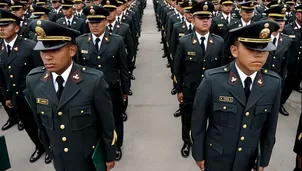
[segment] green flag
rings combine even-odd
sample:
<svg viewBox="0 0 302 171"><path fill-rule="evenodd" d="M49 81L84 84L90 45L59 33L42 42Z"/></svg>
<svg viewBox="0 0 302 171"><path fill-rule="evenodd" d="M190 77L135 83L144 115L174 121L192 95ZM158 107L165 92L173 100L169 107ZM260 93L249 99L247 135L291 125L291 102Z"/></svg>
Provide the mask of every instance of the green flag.
<svg viewBox="0 0 302 171"><path fill-rule="evenodd" d="M0 138L0 164L1 162L0 167L0 171L3 171L8 169L11 168L9 157L6 144L5 138L6 137L2 136Z"/></svg>
<svg viewBox="0 0 302 171"><path fill-rule="evenodd" d="M97 171L106 171L106 163L103 148L102 150L102 146L100 142L101 141L99 141L96 146L93 154L92 157L93 162Z"/></svg>

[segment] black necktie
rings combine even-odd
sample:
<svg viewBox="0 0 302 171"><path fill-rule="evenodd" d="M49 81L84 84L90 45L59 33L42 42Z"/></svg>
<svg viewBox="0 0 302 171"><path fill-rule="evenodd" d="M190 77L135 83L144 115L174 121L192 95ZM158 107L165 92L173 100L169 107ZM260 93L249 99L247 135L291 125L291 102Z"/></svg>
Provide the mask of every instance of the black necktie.
<svg viewBox="0 0 302 171"><path fill-rule="evenodd" d="M95 47L97 51L99 50L99 46L100 38L96 38L95 41Z"/></svg>
<svg viewBox="0 0 302 171"><path fill-rule="evenodd" d="M249 96L251 91L250 88L251 82L252 84L252 79L249 77L247 77L244 82L245 85L244 90L246 98L247 100Z"/></svg>
<svg viewBox="0 0 302 171"><path fill-rule="evenodd" d="M273 40L273 44L276 46L277 37L276 39L276 36Z"/></svg>
<svg viewBox="0 0 302 171"><path fill-rule="evenodd" d="M112 29L113 26L110 24L109 25L109 30L111 34L113 30Z"/></svg>
<svg viewBox="0 0 302 171"><path fill-rule="evenodd" d="M71 23L69 19L68 21L68 27L70 28L71 27Z"/></svg>
<svg viewBox="0 0 302 171"><path fill-rule="evenodd" d="M229 25L229 17L227 16L226 20Z"/></svg>
<svg viewBox="0 0 302 171"><path fill-rule="evenodd" d="M202 57L206 56L205 55L205 47L204 43L205 37L201 37L200 40L201 38L201 44L200 44L202 51Z"/></svg>
<svg viewBox="0 0 302 171"><path fill-rule="evenodd" d="M11 48L10 45L7 45L7 52L8 56L9 56L11 52Z"/></svg>
<svg viewBox="0 0 302 171"><path fill-rule="evenodd" d="M189 28L189 33L192 33L192 27L190 23Z"/></svg>
<svg viewBox="0 0 302 171"><path fill-rule="evenodd" d="M63 82L64 84L64 80L62 76L58 76L56 79L56 81L58 84L58 90L56 94L57 94L58 99L60 99L61 96L64 89Z"/></svg>
<svg viewBox="0 0 302 171"><path fill-rule="evenodd" d="M120 24L120 17L118 17L117 20Z"/></svg>

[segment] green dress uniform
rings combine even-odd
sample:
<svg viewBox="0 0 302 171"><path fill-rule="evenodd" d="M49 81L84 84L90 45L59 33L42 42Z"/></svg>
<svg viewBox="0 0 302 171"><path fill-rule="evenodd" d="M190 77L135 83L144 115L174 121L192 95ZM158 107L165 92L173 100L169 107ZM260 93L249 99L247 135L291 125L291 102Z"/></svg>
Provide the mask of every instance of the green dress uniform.
<svg viewBox="0 0 302 171"><path fill-rule="evenodd" d="M20 27L20 29L18 33L20 36L28 38L28 35L30 31L29 27L28 27L31 21L31 20L24 16L23 15L22 21ZM19 9L24 7L26 5L20 1L11 1L10 5L11 5L10 7L12 11L18 11Z"/></svg>
<svg viewBox="0 0 302 171"><path fill-rule="evenodd" d="M292 43L288 50L289 54L287 72L287 76L285 80L285 83L284 88L282 92L282 98L281 103L285 105L285 103L289 97L293 89L299 87L300 81L301 79L302 81L302 55L301 57L302 49L302 27L297 25L296 21L293 22L285 26L283 33L287 34L292 39ZM298 12L302 13L302 5L300 5L296 7L296 12Z"/></svg>
<svg viewBox="0 0 302 171"><path fill-rule="evenodd" d="M122 37L118 35L105 32L101 41L101 45L99 50L96 49L92 36L92 33L85 34L80 36L76 39L76 43L78 47L78 52L76 61L79 64L100 70L104 73L104 79L108 82L109 86L109 93L110 93L113 105L113 110L115 121L116 128L118 136L117 146L120 147L123 145L123 122L122 117L123 99L122 94L129 94L129 76L127 64L127 60L124 43ZM103 15L109 13L107 10L99 6L86 6L83 11L89 20L103 19L96 16ZM94 13L93 11L92 15L90 9L94 9Z"/></svg>
<svg viewBox="0 0 302 171"><path fill-rule="evenodd" d="M201 161L205 160L205 171L250 171L254 168L258 150L258 143L260 143L261 156L257 160L261 167L267 167L269 163L274 144L277 124L279 107L281 94L281 79L277 73L264 69L257 71L252 74L254 81L252 79L250 84L243 83L246 79L239 74L239 69L236 64L236 60L225 66L208 70L204 74L205 76L198 88L194 102L192 121L192 135L193 147L192 151L195 161ZM239 41L246 47L253 50L270 51L275 49L269 38L271 33L278 30L279 26L277 22L263 20L244 27L234 29L230 31L235 39ZM250 40L259 43L251 43ZM246 88L249 92L247 96Z"/></svg>
<svg viewBox="0 0 302 171"><path fill-rule="evenodd" d="M191 144L189 135L191 124L192 107L196 91L198 86L204 77L204 72L208 69L217 67L221 66L221 59L223 55L223 48L224 40L219 36L209 33L204 36L206 45L206 48L204 54L202 51L201 43L198 39L197 32L193 32L192 34L188 34L180 39L179 45L175 55L174 64L174 82L175 88L177 93L183 93L183 102L181 110L182 116L182 138L185 144ZM203 3L199 3L193 6L191 10L193 14L198 11L203 9L204 5L208 5L208 8L204 8L206 12L208 9L211 14L214 9L214 5L207 1ZM208 4L203 4L207 2Z"/></svg>
<svg viewBox="0 0 302 171"><path fill-rule="evenodd" d="M29 96L29 102L34 112L39 129L39 134L42 140L49 138L53 159L54 167L56 171L91 171L95 170L91 157L98 142L102 145L106 162L114 161L116 146L115 147L116 138L111 99L108 90L108 85L102 72L91 68L78 65L73 62L66 70L68 75L65 81L65 85L60 97L57 94L59 90L55 90L56 79L53 74L43 67L38 67L32 70L28 75L26 79L26 83ZM76 38L80 33L77 31L59 25L50 21L45 21L38 20L36 23L36 30L38 37L38 42L34 50L52 50L59 49ZM67 71L70 67L69 74Z"/></svg>

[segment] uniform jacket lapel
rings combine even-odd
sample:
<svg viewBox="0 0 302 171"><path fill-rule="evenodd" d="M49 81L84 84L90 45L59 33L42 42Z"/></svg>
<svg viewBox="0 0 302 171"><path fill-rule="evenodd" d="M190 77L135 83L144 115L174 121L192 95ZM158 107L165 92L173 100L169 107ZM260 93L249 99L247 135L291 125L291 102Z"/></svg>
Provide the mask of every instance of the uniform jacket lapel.
<svg viewBox="0 0 302 171"><path fill-rule="evenodd" d="M20 48L21 47L19 47L22 41L22 40L23 39L18 36L13 47L12 48L11 52L8 59L8 64L10 63L15 59Z"/></svg>
<svg viewBox="0 0 302 171"><path fill-rule="evenodd" d="M214 47L213 37L212 36L210 32L208 39L206 50L205 54L205 58L209 58L208 57L211 53Z"/></svg>
<svg viewBox="0 0 302 171"><path fill-rule="evenodd" d="M73 65L70 73L63 91L61 97L59 101L58 110L62 107L71 99L80 91L80 87L78 85L83 79L81 73L81 67L74 63Z"/></svg>
<svg viewBox="0 0 302 171"><path fill-rule="evenodd" d="M247 102L246 109L247 110L251 108L264 94L264 90L263 92L262 87L266 86L265 85L264 82L265 82L262 77L261 71L258 71L257 76L256 76L254 81L253 84L251 92Z"/></svg>
<svg viewBox="0 0 302 171"><path fill-rule="evenodd" d="M88 44L89 48L89 51L94 52L92 53L98 54L98 53L95 47L92 37L92 33L89 33L88 42L89 46Z"/></svg>
<svg viewBox="0 0 302 171"><path fill-rule="evenodd" d="M98 55L100 55L109 47L110 37L108 34L110 33L106 32L105 33L103 39L101 43L100 49Z"/></svg>
<svg viewBox="0 0 302 171"><path fill-rule="evenodd" d="M283 41L283 36L280 34L278 41L277 49L275 51L275 55L276 55L280 52L281 52L284 47L283 45L284 41L283 43L284 39Z"/></svg>
<svg viewBox="0 0 302 171"><path fill-rule="evenodd" d="M195 48L194 47L195 51L196 49L197 57L202 58L201 53L201 48L199 42L199 41L195 32L193 32L192 37L192 43Z"/></svg>
<svg viewBox="0 0 302 171"><path fill-rule="evenodd" d="M52 74L46 71L42 78L41 77L41 81L45 84L41 87L41 91L47 98L48 99L49 99L53 102L51 103L58 105L59 101L57 97L53 82Z"/></svg>
<svg viewBox="0 0 302 171"><path fill-rule="evenodd" d="M71 28L73 29L77 29L77 19L75 15L74 14L73 19L71 22Z"/></svg>
<svg viewBox="0 0 302 171"><path fill-rule="evenodd" d="M118 34L120 30L120 23L116 22L114 28L113 27L113 32L114 34Z"/></svg>

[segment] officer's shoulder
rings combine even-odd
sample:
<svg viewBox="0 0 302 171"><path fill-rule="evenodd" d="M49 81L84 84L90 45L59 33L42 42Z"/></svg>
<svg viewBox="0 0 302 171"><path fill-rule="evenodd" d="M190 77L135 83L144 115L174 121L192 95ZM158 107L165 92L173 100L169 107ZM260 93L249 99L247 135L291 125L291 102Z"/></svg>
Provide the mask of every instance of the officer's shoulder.
<svg viewBox="0 0 302 171"><path fill-rule="evenodd" d="M35 46L36 42L27 38L23 38L23 42L24 44L22 45L27 46L25 45Z"/></svg>
<svg viewBox="0 0 302 171"><path fill-rule="evenodd" d="M112 33L107 34L109 35L111 39L119 39L123 40L123 39L120 35Z"/></svg>
<svg viewBox="0 0 302 171"><path fill-rule="evenodd" d="M129 24L125 23L120 23L121 27L128 28L129 28Z"/></svg>
<svg viewBox="0 0 302 171"><path fill-rule="evenodd" d="M80 65L78 65L78 66L83 74L94 75L94 76L103 75L103 72L99 70L93 68L87 67Z"/></svg>
<svg viewBox="0 0 302 171"><path fill-rule="evenodd" d="M288 41L291 41L292 40L289 35L282 33L280 34L284 37L282 38Z"/></svg>
<svg viewBox="0 0 302 171"><path fill-rule="evenodd" d="M87 33L85 33L81 35L76 38L77 40L81 40L86 38L90 35Z"/></svg>
<svg viewBox="0 0 302 171"><path fill-rule="evenodd" d="M188 40L191 41L192 33L185 35L179 39L180 43L187 43Z"/></svg>
<svg viewBox="0 0 302 171"><path fill-rule="evenodd" d="M274 78L280 80L281 80L281 78L276 72L266 69L262 68L261 71L262 74L265 75L270 76L268 77Z"/></svg>
<svg viewBox="0 0 302 171"><path fill-rule="evenodd" d="M38 67L37 67L33 69L29 72L27 76L29 77L35 75L43 73L45 73L46 70L44 66L40 66Z"/></svg>
<svg viewBox="0 0 302 171"><path fill-rule="evenodd" d="M213 33L211 33L211 35L214 39L222 41L224 41L224 39L220 36Z"/></svg>
<svg viewBox="0 0 302 171"><path fill-rule="evenodd" d="M222 74L229 73L230 69L230 64L229 64L215 68L206 70L205 73L206 75L210 75L210 76L218 74Z"/></svg>

